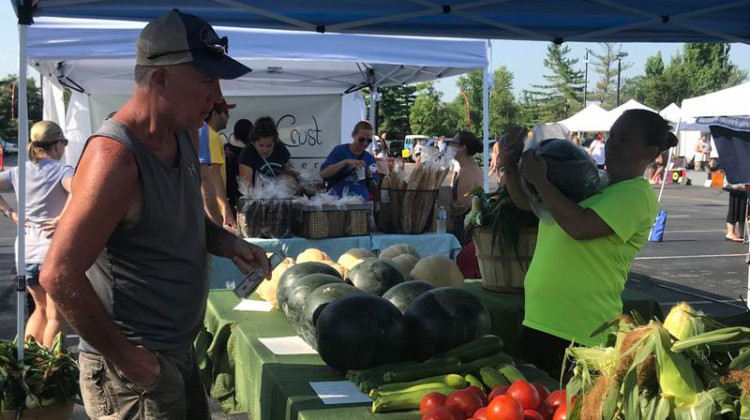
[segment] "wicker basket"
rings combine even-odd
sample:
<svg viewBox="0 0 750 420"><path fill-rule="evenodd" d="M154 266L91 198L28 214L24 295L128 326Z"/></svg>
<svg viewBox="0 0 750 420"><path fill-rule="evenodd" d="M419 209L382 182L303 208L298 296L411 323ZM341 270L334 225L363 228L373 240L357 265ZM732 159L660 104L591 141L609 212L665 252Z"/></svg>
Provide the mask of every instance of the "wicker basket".
<svg viewBox="0 0 750 420"><path fill-rule="evenodd" d="M392 234L420 234L430 229L433 223L435 205L439 190L397 190L382 188L380 192L380 200L375 218L378 229L383 233Z"/></svg>
<svg viewBox="0 0 750 420"><path fill-rule="evenodd" d="M372 202L359 205L349 205L342 207L327 205L321 207L294 203L294 233L298 236L310 239L319 239L349 236L362 236L370 233L370 215L372 211Z"/></svg>
<svg viewBox="0 0 750 420"><path fill-rule="evenodd" d="M524 278L531 262L537 239L537 228L531 228L521 229L517 253L510 249L498 243L493 244L492 231L486 227L481 227L474 230L472 234L476 249L476 253L482 277L481 286L488 290L506 293L524 293Z"/></svg>
<svg viewBox="0 0 750 420"><path fill-rule="evenodd" d="M292 229L292 218L293 216L291 199L252 200L244 198L240 198L238 205L237 220L239 231L241 236L247 238L272 238L276 239L290 236Z"/></svg>
<svg viewBox="0 0 750 420"><path fill-rule="evenodd" d="M71 418L72 413L74 406L74 402L62 402L46 407L23 410L19 418L22 420L67 420ZM0 411L0 420L16 420L16 415L15 411Z"/></svg>

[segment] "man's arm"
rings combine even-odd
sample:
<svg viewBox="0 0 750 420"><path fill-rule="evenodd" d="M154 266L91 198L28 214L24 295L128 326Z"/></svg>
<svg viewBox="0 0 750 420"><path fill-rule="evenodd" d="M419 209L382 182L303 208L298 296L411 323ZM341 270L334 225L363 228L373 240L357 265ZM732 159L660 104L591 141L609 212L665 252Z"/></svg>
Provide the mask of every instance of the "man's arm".
<svg viewBox="0 0 750 420"><path fill-rule="evenodd" d="M235 264L243 273L247 273L258 266L262 267L268 279L271 272L270 265L264 250L237 237L213 223L210 219L205 218L205 227L208 251L212 254L231 259Z"/></svg>
<svg viewBox="0 0 750 420"><path fill-rule="evenodd" d="M236 229L236 225L233 214L228 203L226 192L226 187L221 176L221 171L224 165L215 163L209 167L216 201L221 215L221 226L225 225L233 229Z"/></svg>
<svg viewBox="0 0 750 420"><path fill-rule="evenodd" d="M220 208L216 199L216 194L214 190L214 186L213 177L211 169L212 165L200 164L201 180L201 193L203 200L205 213L215 224L219 225L223 224Z"/></svg>
<svg viewBox="0 0 750 420"><path fill-rule="evenodd" d="M353 166L360 167L364 166L364 162L360 160L352 160L346 159L329 165L325 168L320 171L320 176L324 179L332 177L336 174L342 169L349 165Z"/></svg>
<svg viewBox="0 0 750 420"><path fill-rule="evenodd" d="M73 182L74 194L59 223L40 275L40 283L53 299L66 319L79 335L115 364L125 377L138 386L147 386L153 383L159 375L159 363L153 353L130 342L112 320L97 296L85 274L105 247L107 240L118 225L129 214L134 200L139 200L138 170L132 153L124 146L110 139L100 137L92 140L83 155Z"/></svg>

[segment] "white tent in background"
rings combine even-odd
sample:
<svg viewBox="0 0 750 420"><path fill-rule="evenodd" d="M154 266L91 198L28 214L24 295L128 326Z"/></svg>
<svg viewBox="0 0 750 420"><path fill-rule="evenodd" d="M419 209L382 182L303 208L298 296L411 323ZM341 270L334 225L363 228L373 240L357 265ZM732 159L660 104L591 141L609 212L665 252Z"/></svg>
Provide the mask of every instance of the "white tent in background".
<svg viewBox="0 0 750 420"><path fill-rule="evenodd" d="M682 105L682 118L684 122L689 118L721 116L739 116L750 115L750 103L747 98L750 98L750 81L727 89L696 97L683 100Z"/></svg>
<svg viewBox="0 0 750 420"><path fill-rule="evenodd" d="M596 104L591 104L576 114L566 119L558 122L568 128L569 131L574 132L599 132L608 131L610 127L608 124L608 112L600 107Z"/></svg>
<svg viewBox="0 0 750 420"><path fill-rule="evenodd" d="M633 99L631 99L625 103L615 108L608 112L608 121L609 127L626 111L636 109L643 109L651 111L656 113L656 111L644 105Z"/></svg>
<svg viewBox="0 0 750 420"><path fill-rule="evenodd" d="M674 103L672 103L658 113L667 121L676 123L680 121L681 112L681 108Z"/></svg>

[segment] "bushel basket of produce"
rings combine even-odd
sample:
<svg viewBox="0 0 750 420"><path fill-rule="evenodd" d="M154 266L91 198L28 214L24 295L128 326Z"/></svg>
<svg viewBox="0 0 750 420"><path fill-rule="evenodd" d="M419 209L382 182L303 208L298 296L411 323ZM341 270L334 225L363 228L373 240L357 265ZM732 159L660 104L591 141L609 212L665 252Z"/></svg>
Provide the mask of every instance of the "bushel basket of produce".
<svg viewBox="0 0 750 420"><path fill-rule="evenodd" d="M505 244L493 240L493 234L490 227L481 227L473 230L472 235L476 250L476 254L481 274L481 286L485 289L498 292L509 293L524 293L524 277L530 265L536 244L537 234L537 227L526 227L520 229L517 248L515 250Z"/></svg>
<svg viewBox="0 0 750 420"><path fill-rule="evenodd" d="M381 188L379 207L376 213L376 223L379 230L384 233L393 234L420 234L430 229L433 223L435 205L439 190L412 190Z"/></svg>
<svg viewBox="0 0 750 420"><path fill-rule="evenodd" d="M249 199L242 197L238 202L237 222L241 237L252 238L271 238L276 239L290 236L292 229L292 203L291 199L263 199L257 200Z"/></svg>

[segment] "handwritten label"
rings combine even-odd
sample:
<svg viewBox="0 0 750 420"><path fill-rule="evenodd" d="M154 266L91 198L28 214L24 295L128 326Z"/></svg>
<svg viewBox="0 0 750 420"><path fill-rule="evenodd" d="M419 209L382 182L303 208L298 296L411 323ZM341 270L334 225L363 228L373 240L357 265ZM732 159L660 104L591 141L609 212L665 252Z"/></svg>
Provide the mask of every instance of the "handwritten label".
<svg viewBox="0 0 750 420"><path fill-rule="evenodd" d="M268 312L272 309L273 305L269 302L256 300L242 299L233 309L237 311L247 311Z"/></svg>
<svg viewBox="0 0 750 420"><path fill-rule="evenodd" d="M296 355L317 354L317 352L299 336L289 336L287 337L265 338L260 338L259 341L267 347L270 351L276 355Z"/></svg>

